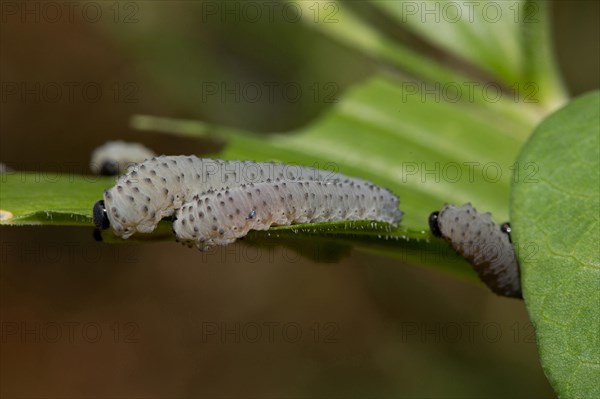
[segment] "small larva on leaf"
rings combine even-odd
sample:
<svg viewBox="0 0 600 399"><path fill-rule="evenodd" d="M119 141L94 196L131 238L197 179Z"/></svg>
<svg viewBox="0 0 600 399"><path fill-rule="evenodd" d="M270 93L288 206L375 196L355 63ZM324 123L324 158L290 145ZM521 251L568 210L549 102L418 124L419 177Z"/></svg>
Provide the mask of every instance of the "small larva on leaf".
<svg viewBox="0 0 600 399"><path fill-rule="evenodd" d="M494 292L499 295L518 298L522 298L519 267L510 237L510 225L506 223L499 227L491 218L491 213L480 213L468 203L461 207L446 204L440 212L433 212L429 218L429 226L433 235L447 240L456 251L471 263L482 281Z"/></svg>
<svg viewBox="0 0 600 399"><path fill-rule="evenodd" d="M122 141L109 141L94 150L91 157L90 168L94 174L104 175L109 176L118 175L124 172L130 165L141 162L147 159L153 158L156 154L151 150L141 144Z"/></svg>
<svg viewBox="0 0 600 399"><path fill-rule="evenodd" d="M367 201L387 195L395 197L390 192L362 179L348 177L340 174L307 167L274 163L261 163L249 161L229 161L199 158L195 156L159 156L130 167L125 175L119 177L115 186L105 191L103 199L95 204L93 211L95 225L101 229L112 228L116 235L127 238L136 232L148 233L153 231L162 218L170 216L177 210L194 199L203 203L205 212L209 213L224 206L230 207L236 196L232 195L232 189L245 188L252 184L258 186L242 191L248 199L266 201L259 183L269 183L267 187L278 195L268 199L278 203L285 202L291 193L290 188L303 186L313 182L333 182L346 188L346 192L340 190L339 195L349 197L348 190L361 188L361 201ZM325 199L316 197L315 190L303 190L303 200ZM252 214L253 208L238 213L246 217ZM328 198L333 199L333 191Z"/></svg>
<svg viewBox="0 0 600 399"><path fill-rule="evenodd" d="M401 221L402 213L398 208L398 198L388 190L368 184L354 184L348 181L297 181L288 183L264 182L248 185L227 190L223 189L197 196L176 211L176 218L173 223L173 229L179 241L188 246L195 246L203 250L215 245L226 245L245 235L251 230L266 230L272 226L345 220L371 220L385 222L396 225ZM227 197L232 200L218 202L218 197L228 190ZM210 204L217 204L214 208Z"/></svg>

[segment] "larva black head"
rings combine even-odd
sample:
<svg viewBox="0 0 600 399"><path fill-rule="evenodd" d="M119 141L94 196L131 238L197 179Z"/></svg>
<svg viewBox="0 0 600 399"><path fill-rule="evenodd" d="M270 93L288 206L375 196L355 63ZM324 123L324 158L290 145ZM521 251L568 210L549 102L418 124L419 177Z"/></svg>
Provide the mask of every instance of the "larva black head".
<svg viewBox="0 0 600 399"><path fill-rule="evenodd" d="M107 160L102 163L100 171L100 174L106 176L114 176L119 174L119 166L117 162L111 160Z"/></svg>
<svg viewBox="0 0 600 399"><path fill-rule="evenodd" d="M512 243L511 235L512 229L509 222L505 222L500 226L500 230L504 233L507 234L509 241L510 242Z"/></svg>
<svg viewBox="0 0 600 399"><path fill-rule="evenodd" d="M98 200L95 204L93 208L93 221L95 225L98 229L107 229L111 226L106 212L105 205L103 200Z"/></svg>
<svg viewBox="0 0 600 399"><path fill-rule="evenodd" d="M442 233L440 229L438 223L438 219L439 213L440 212L436 211L431 213L428 220L431 233L435 236L437 237L441 237Z"/></svg>

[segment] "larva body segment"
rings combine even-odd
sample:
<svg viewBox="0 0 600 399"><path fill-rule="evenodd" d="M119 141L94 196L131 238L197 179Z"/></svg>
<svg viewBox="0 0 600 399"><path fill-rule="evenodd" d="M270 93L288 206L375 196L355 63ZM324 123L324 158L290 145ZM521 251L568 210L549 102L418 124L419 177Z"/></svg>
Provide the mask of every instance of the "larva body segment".
<svg viewBox="0 0 600 399"><path fill-rule="evenodd" d="M274 163L260 163L249 161L228 161L199 158L195 156L160 156L130 167L126 175L119 177L115 186L105 191L103 201L99 201L94 207L94 221L97 227L102 228L112 227L116 235L127 238L136 232L147 233L153 231L161 219L172 215L174 211L196 196L212 191L229 188L231 189L252 183L288 181L329 181L352 182L359 184L370 185L366 181L331 172L305 167Z"/></svg>
<svg viewBox="0 0 600 399"><path fill-rule="evenodd" d="M494 292L499 295L522 298L519 268L514 249L510 240L510 228L507 224L499 226L492 220L490 213L480 213L469 203L461 207L457 207L453 205L445 205L441 211L432 213L429 220L432 234L442 237L448 241L456 251L471 263L482 281Z"/></svg>
<svg viewBox="0 0 600 399"><path fill-rule="evenodd" d="M245 235L251 230L266 230L272 226L345 220L370 220L386 222L396 226L401 221L402 213L398 208L399 198L387 190L364 181L360 182L350 180L320 181L294 180L288 181L253 183L234 188L216 190L197 196L180 208L176 213L173 229L179 241L190 246L194 245L203 250L216 245L226 245Z"/></svg>
<svg viewBox="0 0 600 399"><path fill-rule="evenodd" d="M93 151L90 163L90 169L95 174L105 175L110 176L117 175L124 172L130 165L152 158L156 155L152 150L138 143L127 142L118 140L120 141L110 141L98 147Z"/></svg>

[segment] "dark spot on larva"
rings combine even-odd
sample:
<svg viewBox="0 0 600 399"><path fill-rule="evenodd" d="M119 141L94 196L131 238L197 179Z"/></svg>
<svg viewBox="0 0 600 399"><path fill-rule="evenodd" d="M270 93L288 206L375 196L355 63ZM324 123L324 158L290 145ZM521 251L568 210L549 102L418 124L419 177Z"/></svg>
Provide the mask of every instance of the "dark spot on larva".
<svg viewBox="0 0 600 399"><path fill-rule="evenodd" d="M212 210L211 206L207 206L206 208L207 212L211 212Z"/></svg>
<svg viewBox="0 0 600 399"><path fill-rule="evenodd" d="M144 205L142 208L142 209L145 215L146 214L147 214L149 210L148 206Z"/></svg>
<svg viewBox="0 0 600 399"><path fill-rule="evenodd" d="M141 164L140 167L141 170L145 170L146 169L146 165L145 164Z"/></svg>
<svg viewBox="0 0 600 399"><path fill-rule="evenodd" d="M224 201L220 201L221 206L225 206L225 202Z"/></svg>
<svg viewBox="0 0 600 399"><path fill-rule="evenodd" d="M140 191L138 187L134 187L133 190L134 192L139 193Z"/></svg>
<svg viewBox="0 0 600 399"><path fill-rule="evenodd" d="M143 180L145 181L143 182L152 183L152 180L149 178L144 178Z"/></svg>
<svg viewBox="0 0 600 399"><path fill-rule="evenodd" d="M215 225L214 225L211 227L213 231L217 231L218 229L219 228Z"/></svg>
<svg viewBox="0 0 600 399"><path fill-rule="evenodd" d="M224 234L224 229L220 228L222 229L219 229L219 235L223 236Z"/></svg>
<svg viewBox="0 0 600 399"><path fill-rule="evenodd" d="M151 198L148 196L146 196L146 202L149 203L151 202Z"/></svg>
<svg viewBox="0 0 600 399"><path fill-rule="evenodd" d="M149 172L153 175L156 176L157 174L156 170L153 169Z"/></svg>
<svg viewBox="0 0 600 399"><path fill-rule="evenodd" d="M152 211L150 215L153 220L156 216L156 212L154 210L153 213Z"/></svg>
<svg viewBox="0 0 600 399"><path fill-rule="evenodd" d="M127 198L128 198L130 202L134 203L135 201L134 197L132 196L127 196Z"/></svg>
<svg viewBox="0 0 600 399"><path fill-rule="evenodd" d="M241 213L240 210L241 209L237 209L236 208L235 213L239 215Z"/></svg>
<svg viewBox="0 0 600 399"><path fill-rule="evenodd" d="M120 192L124 191L123 190L123 187L120 185L117 186L117 191Z"/></svg>
<svg viewBox="0 0 600 399"><path fill-rule="evenodd" d="M182 225L185 225L186 224L186 220L184 219L182 219L181 222Z"/></svg>
<svg viewBox="0 0 600 399"><path fill-rule="evenodd" d="M217 198L221 198L222 196L221 192L220 194L219 192L217 195Z"/></svg>
<svg viewBox="0 0 600 399"><path fill-rule="evenodd" d="M198 211L198 215L201 219L202 218L204 217L204 213L200 211L199 213Z"/></svg>

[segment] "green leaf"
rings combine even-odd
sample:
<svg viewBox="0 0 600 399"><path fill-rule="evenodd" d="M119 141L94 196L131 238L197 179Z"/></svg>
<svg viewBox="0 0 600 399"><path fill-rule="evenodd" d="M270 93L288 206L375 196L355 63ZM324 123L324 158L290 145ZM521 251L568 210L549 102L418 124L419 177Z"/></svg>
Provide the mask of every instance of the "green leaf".
<svg viewBox="0 0 600 399"><path fill-rule="evenodd" d="M91 176L83 176L45 172L13 172L0 175L0 208L7 215L11 214L10 218L5 217L0 220L0 224L43 224L66 225L92 225L91 211L93 204L101 198L103 190L114 185L114 178Z"/></svg>
<svg viewBox="0 0 600 399"><path fill-rule="evenodd" d="M565 101L565 93L554 62L547 62L552 59L549 22L550 18L547 2L527 0L504 2L457 3L450 0L445 0L430 4L405 0L400 1L374 0L373 4L415 33L447 52L463 59L488 74L495 77L497 81L531 99L535 103L551 110Z"/></svg>
<svg viewBox="0 0 600 399"><path fill-rule="evenodd" d="M544 120L524 147L518 159L519 169L515 175L511 203L511 219L520 262L524 296L530 317L535 327L542 364L549 380L561 398L585 398L600 397L600 223L600 92L594 92L575 99L565 107Z"/></svg>
<svg viewBox="0 0 600 399"><path fill-rule="evenodd" d="M460 4L449 0L432 3L408 1L373 0L367 3L397 22L396 31L412 31L420 40L429 44L439 53L443 53L444 57L428 55L422 45L417 51L405 41L393 40L363 19L360 12L352 12L349 4L338 1L328 1L329 14L320 12L321 23L316 23L313 3L300 3L303 7L302 17L308 27L315 29L336 41L375 59L389 64L442 90L457 89L460 94L468 91L473 103L502 112L507 118L524 119L537 119L566 101L566 95L556 67L551 49L548 3L535 0L521 0L510 2L485 2ZM487 90L491 87L513 92L512 96L505 96L490 103ZM518 97L521 101L511 101L511 97Z"/></svg>

